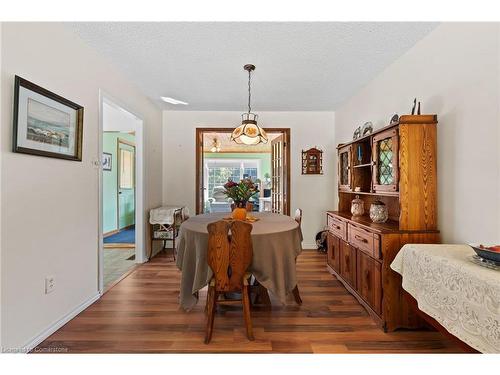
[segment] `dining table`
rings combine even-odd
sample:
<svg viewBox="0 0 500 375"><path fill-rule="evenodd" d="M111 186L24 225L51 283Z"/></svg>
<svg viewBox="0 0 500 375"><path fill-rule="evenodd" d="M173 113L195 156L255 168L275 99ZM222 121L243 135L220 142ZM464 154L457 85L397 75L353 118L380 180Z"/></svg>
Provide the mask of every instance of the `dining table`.
<svg viewBox="0 0 500 375"><path fill-rule="evenodd" d="M300 225L291 217L277 213L265 212L252 212L251 215L257 220L252 222L252 229L251 236L253 247L253 255L252 262L248 270L260 284L264 287L283 304L287 304L287 295L297 287L296 264L296 259L302 250L301 241L302 235ZM189 311L195 306L198 300L198 292L208 284L213 274L207 262L208 234L207 225L220 220L230 220L231 212L224 213L211 213L192 216L181 224L176 248L177 254L176 266L181 270L180 305L184 310Z"/></svg>

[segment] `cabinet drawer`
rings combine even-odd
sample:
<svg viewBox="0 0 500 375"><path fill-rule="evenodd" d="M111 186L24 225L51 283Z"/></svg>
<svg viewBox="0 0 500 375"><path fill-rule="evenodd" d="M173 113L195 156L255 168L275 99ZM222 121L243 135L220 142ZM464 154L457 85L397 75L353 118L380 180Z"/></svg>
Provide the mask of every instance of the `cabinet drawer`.
<svg viewBox="0 0 500 375"><path fill-rule="evenodd" d="M344 280L348 282L353 288L356 288L356 248L341 240L340 243L340 274Z"/></svg>
<svg viewBox="0 0 500 375"><path fill-rule="evenodd" d="M329 231L336 235L344 240L347 240L347 223L341 220L334 216L328 215L328 217L327 222Z"/></svg>
<svg viewBox="0 0 500 375"><path fill-rule="evenodd" d="M361 251L358 251L357 258L357 290L359 294L372 308L377 314L381 314L382 293L381 272L381 264Z"/></svg>
<svg viewBox="0 0 500 375"><path fill-rule="evenodd" d="M360 250L377 259L381 258L380 257L380 246L379 239L378 235L361 228L355 226L349 223L348 232L349 243L356 247Z"/></svg>

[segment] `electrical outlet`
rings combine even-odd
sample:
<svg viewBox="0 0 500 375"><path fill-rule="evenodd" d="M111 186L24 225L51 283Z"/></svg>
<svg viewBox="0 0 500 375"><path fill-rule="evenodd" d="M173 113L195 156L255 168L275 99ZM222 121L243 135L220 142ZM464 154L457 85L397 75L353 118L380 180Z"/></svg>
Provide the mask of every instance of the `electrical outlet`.
<svg viewBox="0 0 500 375"><path fill-rule="evenodd" d="M47 276L45 279L45 294L47 294L53 292L55 288L55 277L53 276Z"/></svg>

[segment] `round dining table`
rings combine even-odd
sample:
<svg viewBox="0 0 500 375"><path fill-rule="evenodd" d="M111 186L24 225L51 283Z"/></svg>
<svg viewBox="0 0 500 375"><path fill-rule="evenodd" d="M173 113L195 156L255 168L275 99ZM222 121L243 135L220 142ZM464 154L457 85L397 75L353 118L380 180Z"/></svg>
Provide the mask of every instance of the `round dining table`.
<svg viewBox="0 0 500 375"><path fill-rule="evenodd" d="M299 224L291 217L275 213L265 212L254 212L250 214L259 220L251 223L253 228L251 233L253 248L253 259L248 271L253 274L256 280L284 304L286 303L286 297L297 286L296 269L296 258L302 252L301 242L302 236ZM181 270L180 303L181 307L188 311L194 307L198 300L198 291L207 285L213 274L207 262L208 232L207 225L218 220L228 219L231 213L210 213L191 217L181 224L176 246L177 254L176 266Z"/></svg>

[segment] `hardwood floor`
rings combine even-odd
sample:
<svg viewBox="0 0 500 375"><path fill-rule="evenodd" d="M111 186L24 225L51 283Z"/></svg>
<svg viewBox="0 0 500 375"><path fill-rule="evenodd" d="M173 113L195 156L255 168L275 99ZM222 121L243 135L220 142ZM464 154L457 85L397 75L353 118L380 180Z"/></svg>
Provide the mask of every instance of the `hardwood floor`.
<svg viewBox="0 0 500 375"><path fill-rule="evenodd" d="M464 351L437 331L400 331L385 333L378 328L362 307L326 269L325 256L314 251L304 251L299 257L297 263L299 284L303 305L298 307L291 298L289 305L282 306L274 299L272 310L256 309L251 311L254 330L255 341L247 341L241 306L222 307L216 315L213 337L209 345L204 345L206 288L200 292L200 301L193 311L187 313L179 308L178 301L180 274L172 260L171 255L160 254L149 262L140 266L110 290L99 300L39 345L37 349L60 348L59 352L80 353L183 353L187 352L264 353L439 353L455 353Z"/></svg>

